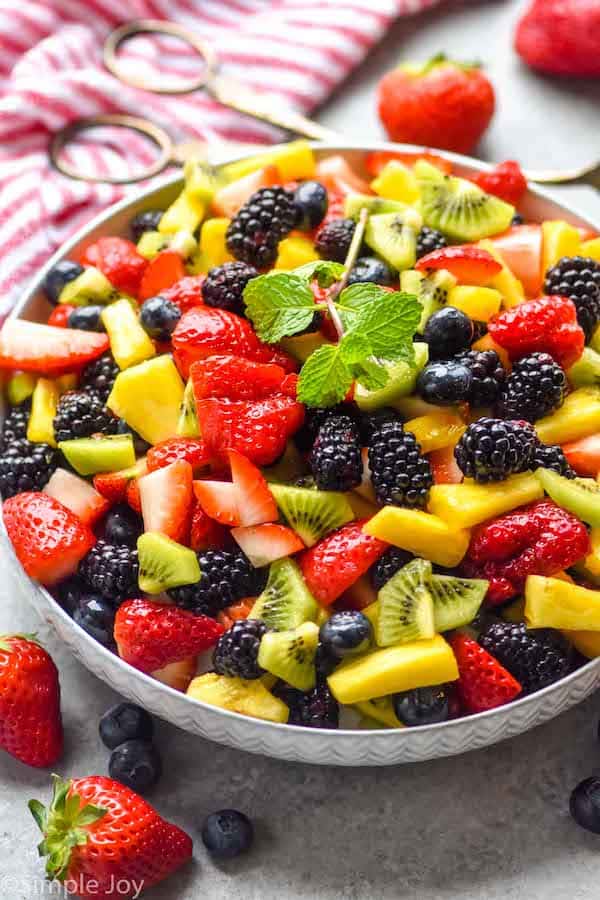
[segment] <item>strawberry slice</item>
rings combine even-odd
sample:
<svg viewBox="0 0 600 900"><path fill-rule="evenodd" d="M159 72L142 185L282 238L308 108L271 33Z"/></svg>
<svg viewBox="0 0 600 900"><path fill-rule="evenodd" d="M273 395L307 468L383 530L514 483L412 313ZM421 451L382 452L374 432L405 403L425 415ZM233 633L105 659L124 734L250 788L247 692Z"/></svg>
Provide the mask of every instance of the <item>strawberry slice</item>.
<svg viewBox="0 0 600 900"><path fill-rule="evenodd" d="M493 244L500 254L506 265L522 284L527 297L537 297L542 289L544 274L542 270L542 230L539 224L514 226L504 233L492 239Z"/></svg>
<svg viewBox="0 0 600 900"><path fill-rule="evenodd" d="M368 182L359 177L344 157L340 155L329 155L318 162L316 169L316 179L325 186L328 191L345 196L352 193L371 194L373 193Z"/></svg>
<svg viewBox="0 0 600 900"><path fill-rule="evenodd" d="M227 547L229 543L229 531L207 514L198 501L193 506L190 534L190 546L193 551L200 551L210 549L223 549Z"/></svg>
<svg viewBox="0 0 600 900"><path fill-rule="evenodd" d="M355 583L339 597L335 604L335 610L354 610L361 611L371 604L377 601L377 594L371 582L370 575L366 574L359 577Z"/></svg>
<svg viewBox="0 0 600 900"><path fill-rule="evenodd" d="M582 355L586 338L577 320L577 309L569 298L553 295L526 301L493 317L488 323L488 330L491 337L507 351L512 361L535 352L544 352L550 354L558 364L567 369Z"/></svg>
<svg viewBox="0 0 600 900"><path fill-rule="evenodd" d="M170 287L160 291L162 297L169 300L179 307L182 313L196 306L203 305L203 300L202 287L206 279L206 275L196 275L183 277Z"/></svg>
<svg viewBox="0 0 600 900"><path fill-rule="evenodd" d="M464 477L456 461L453 446L449 446L429 452L428 456L435 484L457 484L462 482Z"/></svg>
<svg viewBox="0 0 600 900"><path fill-rule="evenodd" d="M146 475L137 482L140 494L141 508L145 531L159 532L178 542L184 542L189 530L192 502L192 467L186 460L178 460L163 468L157 470Z"/></svg>
<svg viewBox="0 0 600 900"><path fill-rule="evenodd" d="M81 265L97 267L114 286L125 293L136 297L142 277L148 265L148 261L138 253L136 245L127 239L115 236L106 236L100 238L95 242L87 247L80 260Z"/></svg>
<svg viewBox="0 0 600 900"><path fill-rule="evenodd" d="M83 522L87 525L91 525L101 517L110 507L110 502L104 497L88 482L74 474L62 468L57 468L42 491L60 502L64 506L69 509Z"/></svg>
<svg viewBox="0 0 600 900"><path fill-rule="evenodd" d="M230 482L226 482L206 480L199 480L192 483L195 496L205 513L212 519L219 523L230 527L241 525L241 520L239 504L240 495L237 486Z"/></svg>
<svg viewBox="0 0 600 900"><path fill-rule="evenodd" d="M250 561L254 567L266 566L278 559L284 558L305 549L304 544L293 530L281 524L270 523L234 528L231 533L236 542Z"/></svg>
<svg viewBox="0 0 600 900"><path fill-rule="evenodd" d="M427 254L417 261L415 268L419 271L443 269L448 271L457 278L460 283L474 285L487 285L501 270L503 266L488 252L472 245L463 245L447 247Z"/></svg>
<svg viewBox="0 0 600 900"><path fill-rule="evenodd" d="M50 376L78 370L87 363L101 356L109 347L109 340L106 334L40 324L19 319L11 318L6 321L0 333L0 369L19 370L39 373Z"/></svg>
<svg viewBox="0 0 600 900"><path fill-rule="evenodd" d="M474 640L462 634L457 634L449 640L454 652L459 671L458 692L462 707L469 713L479 713L505 704L515 699L522 691L521 685L500 663Z"/></svg>
<svg viewBox="0 0 600 900"><path fill-rule="evenodd" d="M509 160L495 166L491 171L478 173L470 179L483 190L502 199L506 202L514 206L518 205L527 191L528 184L519 164L515 161Z"/></svg>
<svg viewBox="0 0 600 900"><path fill-rule="evenodd" d="M139 484L139 479L133 478L127 484L125 494L125 499L127 503L134 511L140 515L142 515L142 508Z"/></svg>
<svg viewBox="0 0 600 900"><path fill-rule="evenodd" d="M95 490L105 498L112 503L118 503L126 500L128 485L136 479L146 474L147 470L146 458L137 461L135 465L129 468L115 472L107 473L99 473L93 476L93 483Z"/></svg>
<svg viewBox="0 0 600 900"><path fill-rule="evenodd" d="M181 254L171 250L163 250L147 265L137 292L138 300L143 301L160 293L166 289L170 288L186 276L186 270Z"/></svg>
<svg viewBox="0 0 600 900"><path fill-rule="evenodd" d="M75 572L80 561L95 543L95 535L73 512L51 496L41 492L24 492L6 500L3 506L3 516L6 529L18 559L29 576L48 586L54 585Z"/></svg>
<svg viewBox="0 0 600 900"><path fill-rule="evenodd" d="M68 321L70 314L76 307L69 304L60 304L54 307L48 318L47 325L62 328L68 328Z"/></svg>
<svg viewBox="0 0 600 900"><path fill-rule="evenodd" d="M184 460L190 463L196 475L210 464L212 458L208 453L204 442L201 438L183 437L176 437L167 439L158 443L148 451L147 458L148 473L163 468L178 460Z"/></svg>
<svg viewBox="0 0 600 900"><path fill-rule="evenodd" d="M231 400L260 400L282 391L282 387L287 378L298 376L287 375L285 370L279 365L258 362L234 355L216 355L193 363L190 368L190 377L192 381L194 396L196 402L209 398L223 398Z"/></svg>
<svg viewBox="0 0 600 900"><path fill-rule="evenodd" d="M237 487L240 524L244 526L258 525L276 521L278 517L278 508L266 480L259 469L249 460L237 451L230 449L228 455L233 483Z"/></svg>
<svg viewBox="0 0 600 900"><path fill-rule="evenodd" d="M214 197L212 203L212 209L215 215L232 219L244 203L259 189L281 184L281 176L276 166L268 165L234 181L219 190Z"/></svg>
<svg viewBox="0 0 600 900"><path fill-rule="evenodd" d="M214 645L225 629L212 618L187 611L171 605L143 599L134 599L124 602L118 609L115 621L114 635L120 657L142 672L150 673L191 656L196 656Z"/></svg>
<svg viewBox="0 0 600 900"><path fill-rule="evenodd" d="M562 446L563 452L567 460L577 474L583 476L596 477L600 472L600 434L595 434L573 442L568 443Z"/></svg>
<svg viewBox="0 0 600 900"><path fill-rule="evenodd" d="M362 532L366 519L345 525L321 539L312 547L299 556L298 561L308 588L317 600L327 606L331 604L354 584L387 549L388 544Z"/></svg>

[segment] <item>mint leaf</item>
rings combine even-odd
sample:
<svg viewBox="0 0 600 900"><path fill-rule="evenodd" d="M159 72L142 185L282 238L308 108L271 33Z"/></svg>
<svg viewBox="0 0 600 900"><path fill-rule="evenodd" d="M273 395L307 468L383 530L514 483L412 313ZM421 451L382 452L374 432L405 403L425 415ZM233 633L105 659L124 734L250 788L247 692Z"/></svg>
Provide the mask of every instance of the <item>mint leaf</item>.
<svg viewBox="0 0 600 900"><path fill-rule="evenodd" d="M339 342L338 347L341 357L345 364L350 368L359 363L364 359L370 356L372 352L371 345L367 337L357 332L349 332Z"/></svg>
<svg viewBox="0 0 600 900"><path fill-rule="evenodd" d="M268 343L275 343L284 337L293 335L305 329L311 324L315 311L314 297L310 288L305 280L291 273L280 272L260 276L249 281L244 291L244 299L247 315L251 320L260 339Z"/></svg>
<svg viewBox="0 0 600 900"><path fill-rule="evenodd" d="M292 274L307 280L309 282L315 278L320 287L325 288L330 286L341 278L344 272L344 266L340 263L327 260L316 260L305 264L292 270Z"/></svg>
<svg viewBox="0 0 600 900"><path fill-rule="evenodd" d="M396 359L406 354L406 346L412 343L412 338L421 317L421 305L415 296L399 292L385 292L376 302L365 303L353 320L352 329L367 338L371 346L373 355L384 358Z"/></svg>
<svg viewBox="0 0 600 900"><path fill-rule="evenodd" d="M351 285L343 290L339 296L338 301L340 306L348 309L359 310L366 304L374 302L378 302L383 298L391 295L389 291L385 291L381 286L371 282L365 282Z"/></svg>
<svg viewBox="0 0 600 900"><path fill-rule="evenodd" d="M340 345L331 344L322 346L312 353L302 368L299 379L297 395L299 400L309 406L318 407L325 407L332 406L343 400L351 386L353 380L352 373L344 361L340 352Z"/></svg>
<svg viewBox="0 0 600 900"><path fill-rule="evenodd" d="M386 386L389 380L389 372L385 367L373 359L363 359L355 368L355 378L368 390L377 390Z"/></svg>

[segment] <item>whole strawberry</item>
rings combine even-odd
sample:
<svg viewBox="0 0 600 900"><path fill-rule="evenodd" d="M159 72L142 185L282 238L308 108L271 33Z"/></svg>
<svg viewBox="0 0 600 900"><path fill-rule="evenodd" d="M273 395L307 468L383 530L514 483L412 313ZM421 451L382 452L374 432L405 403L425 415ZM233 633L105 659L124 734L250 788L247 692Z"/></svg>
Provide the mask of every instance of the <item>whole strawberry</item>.
<svg viewBox="0 0 600 900"><path fill-rule="evenodd" d="M44 837L38 848L40 855L47 857L46 872L48 879L60 881L69 893L96 900L133 900L143 891L164 880L192 857L192 842L189 836L179 828L163 819L147 802L127 787L107 777L93 776L65 781L54 775L54 794L48 810L37 800L30 801L29 808Z"/></svg>
<svg viewBox="0 0 600 900"><path fill-rule="evenodd" d="M378 109L380 118L391 140L440 148L465 153L473 149L487 129L495 110L495 96L492 84L477 66L456 63L439 54L423 65L403 64L383 77L378 86Z"/></svg>
<svg viewBox="0 0 600 900"><path fill-rule="evenodd" d="M60 690L57 668L49 655L31 635L0 636L0 747L27 765L43 768L53 765L61 756L63 748L63 735L60 708Z"/></svg>
<svg viewBox="0 0 600 900"><path fill-rule="evenodd" d="M548 73L566 76L600 76L600 4L595 0L534 0L519 22L515 37L515 46L518 53L529 66Z"/></svg>

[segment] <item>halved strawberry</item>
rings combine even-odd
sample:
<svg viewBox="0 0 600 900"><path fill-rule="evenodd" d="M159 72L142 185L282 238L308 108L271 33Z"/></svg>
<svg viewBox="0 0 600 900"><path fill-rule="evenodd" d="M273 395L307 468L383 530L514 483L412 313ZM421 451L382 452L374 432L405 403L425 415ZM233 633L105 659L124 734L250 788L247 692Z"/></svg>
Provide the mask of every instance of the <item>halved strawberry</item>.
<svg viewBox="0 0 600 900"><path fill-rule="evenodd" d="M224 398L232 400L260 400L280 391L287 377L285 370L278 365L258 362L238 356L229 354L212 356L194 363L189 368L196 402L209 398Z"/></svg>
<svg viewBox="0 0 600 900"><path fill-rule="evenodd" d="M62 328L68 328L68 320L70 313L76 308L69 304L59 304L53 308L47 321L47 325Z"/></svg>
<svg viewBox="0 0 600 900"><path fill-rule="evenodd" d="M330 155L318 162L316 169L316 179L325 186L328 191L346 196L351 193L372 194L369 183L360 178L344 157L340 155Z"/></svg>
<svg viewBox="0 0 600 900"><path fill-rule="evenodd" d="M232 219L244 203L259 189L281 184L281 175L275 165L268 165L234 181L217 191L212 201L212 210L215 215Z"/></svg>
<svg viewBox="0 0 600 900"><path fill-rule="evenodd" d="M377 593L374 588L368 574L360 576L353 585L352 585L335 601L335 610L346 610L350 609L359 611L364 609L372 603L377 602Z"/></svg>
<svg viewBox="0 0 600 900"><path fill-rule="evenodd" d="M500 663L474 640L463 634L455 634L449 641L454 652L459 671L458 692L463 709L470 713L482 712L505 704L516 698L522 691L521 685Z"/></svg>
<svg viewBox="0 0 600 900"><path fill-rule="evenodd" d="M595 434L563 445L562 449L567 460L577 474L583 476L596 477L600 472L600 434Z"/></svg>
<svg viewBox="0 0 600 900"><path fill-rule="evenodd" d="M457 484L462 482L464 477L462 472L458 466L454 453L454 446L449 446L437 450L431 451L428 456L435 484Z"/></svg>
<svg viewBox="0 0 600 900"><path fill-rule="evenodd" d="M127 294L137 296L141 280L148 265L148 261L138 253L136 245L129 240L116 236L104 236L86 248L80 260L82 265L97 267L115 287Z"/></svg>
<svg viewBox="0 0 600 900"><path fill-rule="evenodd" d="M196 552L209 549L224 549L230 543L229 534L226 528L208 515L199 502L195 502L193 507L190 532L190 548Z"/></svg>
<svg viewBox="0 0 600 900"><path fill-rule="evenodd" d="M166 249L160 252L147 266L137 292L138 300L143 301L160 293L164 290L170 288L186 276L186 269L181 255L174 251Z"/></svg>
<svg viewBox="0 0 600 900"><path fill-rule="evenodd" d="M146 475L138 482L145 531L159 532L182 544L186 540L189 530L193 495L192 490L192 466L184 460L179 460Z"/></svg>
<svg viewBox="0 0 600 900"><path fill-rule="evenodd" d="M19 319L11 318L6 321L0 332L0 369L16 369L29 372L37 372L49 376L75 371L103 354L109 348L109 340L106 334L46 325Z"/></svg>
<svg viewBox="0 0 600 900"><path fill-rule="evenodd" d="M237 486L230 482L226 482L207 480L198 480L193 482L193 488L195 496L202 508L210 518L223 525L230 526L241 526L241 519L239 505L239 492Z"/></svg>
<svg viewBox="0 0 600 900"><path fill-rule="evenodd" d="M127 489L130 482L146 474L147 470L146 458L137 461L135 465L129 468L115 472L105 473L99 473L93 476L93 485L97 492L112 503L118 503L126 500Z"/></svg>
<svg viewBox="0 0 600 900"><path fill-rule="evenodd" d="M452 170L452 163L449 161L433 153L426 151L422 153L411 153L383 151L372 151L365 156L365 169L374 179L379 175L388 162L394 160L402 162L406 165L413 165L419 160L424 160L438 168L446 174L451 174Z"/></svg>
<svg viewBox="0 0 600 900"><path fill-rule="evenodd" d="M425 271L433 269L443 269L448 271L457 278L460 283L474 285L487 285L501 270L503 266L488 252L472 245L462 245L447 247L434 251L422 257L417 261L415 268L419 271Z"/></svg>
<svg viewBox="0 0 600 900"><path fill-rule="evenodd" d="M183 437L173 437L158 443L147 452L147 466L149 472L162 468L178 460L183 459L190 463L196 475L211 463L211 457L207 450L204 442L201 438Z"/></svg>
<svg viewBox="0 0 600 900"><path fill-rule="evenodd" d="M139 479L133 478L127 484L125 494L125 499L127 503L134 511L140 515L142 514L142 508L139 484Z"/></svg>
<svg viewBox="0 0 600 900"><path fill-rule="evenodd" d="M203 305L202 287L207 276L203 275L187 276L182 278L170 287L161 290L161 296L169 300L179 307L182 313L196 306Z"/></svg>
<svg viewBox="0 0 600 900"><path fill-rule="evenodd" d="M112 504L103 496L88 482L74 474L62 468L57 468L42 491L57 500L74 513L84 524L91 525L105 513Z"/></svg>
<svg viewBox="0 0 600 900"><path fill-rule="evenodd" d="M259 525L265 523L277 521L278 511L277 505L265 479L260 470L249 460L236 450L231 449L227 452L231 470L232 480L238 491L238 500L240 525L245 526Z"/></svg>
<svg viewBox="0 0 600 900"><path fill-rule="evenodd" d="M492 239L493 243L507 266L511 271L521 282L528 297L537 297L542 289L544 274L542 270L542 230L539 224L514 226L504 233Z"/></svg>
<svg viewBox="0 0 600 900"><path fill-rule="evenodd" d="M265 524L234 528L231 534L253 566L258 567L269 565L276 560L286 557L305 549L304 544L293 530L283 525L270 523Z"/></svg>

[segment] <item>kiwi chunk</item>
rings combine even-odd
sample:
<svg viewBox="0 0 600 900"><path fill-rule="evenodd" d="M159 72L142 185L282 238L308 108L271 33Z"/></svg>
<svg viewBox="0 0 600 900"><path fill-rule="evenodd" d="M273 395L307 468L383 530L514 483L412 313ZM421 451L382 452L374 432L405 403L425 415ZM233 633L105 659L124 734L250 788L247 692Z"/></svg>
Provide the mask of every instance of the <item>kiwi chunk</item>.
<svg viewBox="0 0 600 900"><path fill-rule="evenodd" d="M459 241L477 241L495 235L509 228L515 213L514 207L494 196L486 193L473 183L465 179L445 174L439 169L423 160L419 160L414 167L421 193L421 211L426 225L439 230L449 237Z"/></svg>
<svg viewBox="0 0 600 900"><path fill-rule="evenodd" d="M579 387L591 385L597 386L600 385L600 354L590 347L585 347L581 356L567 371L567 376L573 387Z"/></svg>
<svg viewBox="0 0 600 900"><path fill-rule="evenodd" d="M401 212L389 213L373 215L369 218L365 232L365 242L373 250L386 262L395 269L400 271L414 267L416 260L416 252L417 236L422 224L421 215L410 206Z"/></svg>
<svg viewBox="0 0 600 900"><path fill-rule="evenodd" d="M307 547L311 547L324 535L354 519L352 508L344 494L336 492L320 491L271 483L271 490L280 510L289 524L297 533Z"/></svg>
<svg viewBox="0 0 600 900"><path fill-rule="evenodd" d="M141 236L137 244L137 250L140 255L149 260L152 259L169 246L169 236L156 231L145 231Z"/></svg>
<svg viewBox="0 0 600 900"><path fill-rule="evenodd" d="M384 365L388 373L388 383L382 388L370 391L358 383L356 384L354 399L359 408L366 411L371 411L395 403L399 398L409 395L414 391L418 374L428 361L428 345L422 342L414 342L415 364L410 366L406 361L385 362Z"/></svg>
<svg viewBox="0 0 600 900"><path fill-rule="evenodd" d="M580 477L572 479L568 479L548 469L538 469L536 473L545 491L560 507L571 512L584 522L594 527L600 527L600 483L591 478Z"/></svg>
<svg viewBox="0 0 600 900"><path fill-rule="evenodd" d="M443 576L434 574L429 579L427 585L433 601L434 624L436 633L443 632L469 624L475 617L486 594L489 582L482 579L469 579L451 576Z"/></svg>
<svg viewBox="0 0 600 900"><path fill-rule="evenodd" d="M89 475L104 472L114 472L134 466L135 462L135 455L132 434L125 434L75 439L59 442L58 446L71 466L81 475Z"/></svg>
<svg viewBox="0 0 600 900"><path fill-rule="evenodd" d="M280 631L293 629L307 621L315 621L319 611L318 604L307 587L297 563L287 558L272 562L266 587L257 599L248 618L261 619L271 630Z"/></svg>
<svg viewBox="0 0 600 900"><path fill-rule="evenodd" d="M408 208L408 205L403 202L382 197L356 193L348 195L345 200L344 207L344 215L348 218L358 220L360 213L363 208L367 209L369 215L376 215L397 212L402 212Z"/></svg>
<svg viewBox="0 0 600 900"><path fill-rule="evenodd" d="M449 292L457 283L456 279L450 272L443 270L438 270L427 276L415 270L406 270L401 273L401 290L407 293L415 295L422 306L422 315L417 330L419 334L423 333L427 322L432 314L442 308L448 301Z"/></svg>
<svg viewBox="0 0 600 900"><path fill-rule="evenodd" d="M105 275L98 269L94 267L87 267L79 276L66 284L59 295L59 303L77 306L85 306L91 303L100 304L107 304L118 298L119 294Z"/></svg>
<svg viewBox="0 0 600 900"><path fill-rule="evenodd" d="M428 585L432 570L431 562L421 559L415 559L400 569L384 586L378 593L379 612L375 629L376 642L380 647L384 647L434 637L435 631L433 600Z"/></svg>
<svg viewBox="0 0 600 900"><path fill-rule="evenodd" d="M198 582L201 576L201 571L196 554L190 549L157 532L148 532L143 534L138 538L137 545L139 560L139 578L138 583L141 591L151 594L158 594L168 589Z"/></svg>
<svg viewBox="0 0 600 900"><path fill-rule="evenodd" d="M319 635L319 627L314 622L306 622L294 630L266 633L261 640L258 655L258 664L266 671L276 676L301 691L308 691L316 685L315 657Z"/></svg>
<svg viewBox="0 0 600 900"><path fill-rule="evenodd" d="M180 412L177 427L177 434L186 437L196 437L200 435L197 415L192 380L189 379L184 390L183 399L180 408Z"/></svg>

